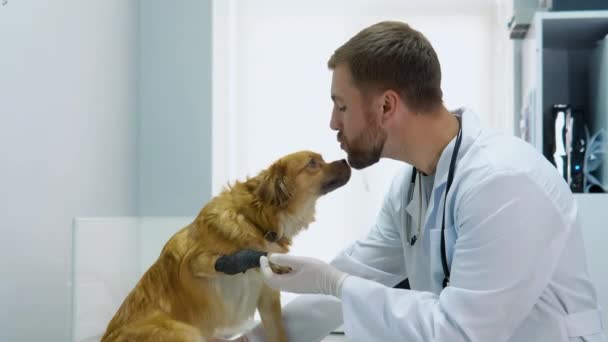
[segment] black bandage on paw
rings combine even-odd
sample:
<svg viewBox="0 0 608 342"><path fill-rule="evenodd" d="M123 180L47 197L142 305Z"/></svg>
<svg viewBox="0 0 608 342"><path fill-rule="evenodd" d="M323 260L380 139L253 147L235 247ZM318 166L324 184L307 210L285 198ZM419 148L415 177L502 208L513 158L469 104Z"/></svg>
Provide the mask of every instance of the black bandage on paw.
<svg viewBox="0 0 608 342"><path fill-rule="evenodd" d="M260 267L259 258L268 254L267 253L253 250L242 250L233 254L220 257L215 264L215 270L229 275L233 275L246 272L248 269Z"/></svg>

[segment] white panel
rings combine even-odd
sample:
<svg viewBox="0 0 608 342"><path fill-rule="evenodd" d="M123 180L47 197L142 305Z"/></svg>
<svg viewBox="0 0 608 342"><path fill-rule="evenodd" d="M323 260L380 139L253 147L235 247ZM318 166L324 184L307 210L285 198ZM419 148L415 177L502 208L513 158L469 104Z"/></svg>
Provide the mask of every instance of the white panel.
<svg viewBox="0 0 608 342"><path fill-rule="evenodd" d="M72 342L99 341L110 320L124 300L143 274L158 257L164 245L173 234L193 220L191 217L171 217L145 218L126 217L122 218L80 218L75 220L73 232L72 308Z"/></svg>
<svg viewBox="0 0 608 342"><path fill-rule="evenodd" d="M94 338L100 338L113 315L131 289L136 283L139 277L140 269L139 259L141 237L137 219L127 219L76 219L74 225L73 238L73 341L84 341Z"/></svg>
<svg viewBox="0 0 608 342"><path fill-rule="evenodd" d="M608 274L606 266L606 260L608 260L608 201L608 195L600 194L577 194L576 198L579 204L579 214L581 218L582 228L586 252L588 266L591 277L597 289L600 303L605 313L608 308ZM608 321L605 315L605 326Z"/></svg>
<svg viewBox="0 0 608 342"><path fill-rule="evenodd" d="M157 259L167 241L178 231L193 221L193 217L142 217L140 220L141 232L140 259L139 268L142 273L146 271Z"/></svg>

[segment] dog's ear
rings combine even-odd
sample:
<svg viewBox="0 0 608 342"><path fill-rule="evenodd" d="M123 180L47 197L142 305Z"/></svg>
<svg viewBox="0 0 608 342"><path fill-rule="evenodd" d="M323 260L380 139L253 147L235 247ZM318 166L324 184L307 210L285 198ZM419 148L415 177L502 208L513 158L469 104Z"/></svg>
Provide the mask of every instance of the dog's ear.
<svg viewBox="0 0 608 342"><path fill-rule="evenodd" d="M255 188L254 192L263 202L276 207L284 207L288 202L292 194L292 186L287 176L287 169L285 164L280 162L276 162L260 175L260 181Z"/></svg>

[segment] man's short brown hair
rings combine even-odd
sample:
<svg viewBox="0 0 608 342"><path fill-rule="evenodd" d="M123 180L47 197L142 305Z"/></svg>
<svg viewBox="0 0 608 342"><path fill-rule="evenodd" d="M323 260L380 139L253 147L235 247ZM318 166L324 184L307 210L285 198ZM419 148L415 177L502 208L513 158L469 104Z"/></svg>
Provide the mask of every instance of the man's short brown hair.
<svg viewBox="0 0 608 342"><path fill-rule="evenodd" d="M398 92L403 98L410 109L414 111L430 111L442 104L441 75L440 65L436 53L427 39L419 32L413 29L405 23L393 21L384 21L365 28L336 50L328 62L328 67L333 70L339 65L344 65L348 66L356 86L363 90L383 90L392 89Z"/></svg>

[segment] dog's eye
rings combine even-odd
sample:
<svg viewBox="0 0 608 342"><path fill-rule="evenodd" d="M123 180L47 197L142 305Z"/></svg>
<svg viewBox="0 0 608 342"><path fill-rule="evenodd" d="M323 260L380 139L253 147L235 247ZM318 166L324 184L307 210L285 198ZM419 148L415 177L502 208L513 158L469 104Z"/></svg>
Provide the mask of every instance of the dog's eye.
<svg viewBox="0 0 608 342"><path fill-rule="evenodd" d="M314 159L311 159L308 164L308 168L314 169L318 167L319 167L319 163Z"/></svg>

